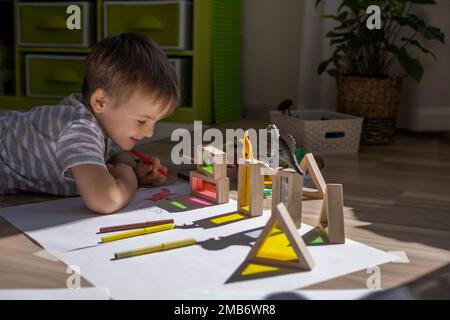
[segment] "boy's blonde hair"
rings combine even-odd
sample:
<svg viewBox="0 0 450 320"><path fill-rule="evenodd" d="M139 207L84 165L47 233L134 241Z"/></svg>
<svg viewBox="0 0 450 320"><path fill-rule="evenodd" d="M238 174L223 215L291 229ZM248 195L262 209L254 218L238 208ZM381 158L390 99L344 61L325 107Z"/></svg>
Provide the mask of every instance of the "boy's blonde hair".
<svg viewBox="0 0 450 320"><path fill-rule="evenodd" d="M108 95L119 101L130 95L134 89L142 89L153 96L156 102L166 106L170 104L169 115L179 102L180 96L179 81L175 71L167 56L153 40L140 33L123 33L118 35L104 39L96 44L88 55L86 61L86 69L82 91L84 101L88 103L93 92L98 88L105 90Z"/></svg>

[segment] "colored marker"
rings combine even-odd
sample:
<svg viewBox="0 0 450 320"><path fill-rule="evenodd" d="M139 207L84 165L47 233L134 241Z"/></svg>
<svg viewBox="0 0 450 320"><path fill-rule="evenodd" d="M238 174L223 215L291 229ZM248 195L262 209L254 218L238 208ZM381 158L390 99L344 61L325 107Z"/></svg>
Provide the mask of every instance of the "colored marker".
<svg viewBox="0 0 450 320"><path fill-rule="evenodd" d="M100 228L99 233L105 233L119 231L136 229L145 228L153 226L161 225L165 224L174 223L174 219L165 219L167 220L148 221L140 223L121 225L106 227L104 227Z"/></svg>
<svg viewBox="0 0 450 320"><path fill-rule="evenodd" d="M197 242L196 239L190 238L188 239L180 240L164 243L157 245L126 251L115 253L115 259L121 259L136 256L167 250L183 247L193 245Z"/></svg>
<svg viewBox="0 0 450 320"><path fill-rule="evenodd" d="M173 229L174 225L175 224L172 223L168 224L161 225L130 231L129 231L107 236L101 238L101 242L104 243L119 240L136 236L144 235L167 230Z"/></svg>
<svg viewBox="0 0 450 320"><path fill-rule="evenodd" d="M134 155L140 159L146 164L148 164L153 165L153 161L150 159L144 156L135 150L133 148L131 151ZM168 178L170 177L169 175L164 169L160 168L158 170L160 173Z"/></svg>

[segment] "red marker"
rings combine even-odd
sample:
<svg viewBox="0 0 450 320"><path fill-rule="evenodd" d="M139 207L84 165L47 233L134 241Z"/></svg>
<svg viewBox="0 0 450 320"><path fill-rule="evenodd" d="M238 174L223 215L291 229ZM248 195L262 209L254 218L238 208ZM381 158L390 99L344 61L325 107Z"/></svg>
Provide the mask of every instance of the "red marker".
<svg viewBox="0 0 450 320"><path fill-rule="evenodd" d="M146 164L148 164L153 165L153 161L151 159L147 158L135 150L133 148L131 151L134 155L140 159ZM160 167L158 171L160 172L160 173L168 178L170 178L169 174L163 169L161 168Z"/></svg>

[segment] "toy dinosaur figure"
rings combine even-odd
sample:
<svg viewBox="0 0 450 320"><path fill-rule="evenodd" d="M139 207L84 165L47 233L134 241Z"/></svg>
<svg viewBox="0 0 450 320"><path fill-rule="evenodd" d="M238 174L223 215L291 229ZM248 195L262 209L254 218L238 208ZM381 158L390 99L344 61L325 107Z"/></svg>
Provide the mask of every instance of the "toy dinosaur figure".
<svg viewBox="0 0 450 320"><path fill-rule="evenodd" d="M279 105L277 109L282 112L282 113L284 116L287 110L288 117L289 116L291 116L291 107L293 103L293 101L288 99L287 100L283 100Z"/></svg>
<svg viewBox="0 0 450 320"><path fill-rule="evenodd" d="M300 167L297 161L295 153L296 153L297 148L295 139L289 134L284 134L279 137L279 141L280 159L284 160L285 162L299 174L303 176L304 174L303 170Z"/></svg>
<svg viewBox="0 0 450 320"><path fill-rule="evenodd" d="M254 159L252 149L252 145L248 136L248 130L246 130L244 134L244 138L239 141L242 143L242 148L243 156L244 160L249 160L254 161Z"/></svg>
<svg viewBox="0 0 450 320"><path fill-rule="evenodd" d="M274 134L278 137L279 143L279 159L283 162L289 167L294 169L299 175L304 175L303 171L299 166L302 156L299 160L297 156L299 150L296 145L296 142L292 135L288 134L284 134L280 135L278 128L274 124L270 124L267 128L268 131ZM320 170L325 166L323 159L317 156L314 156L317 162Z"/></svg>

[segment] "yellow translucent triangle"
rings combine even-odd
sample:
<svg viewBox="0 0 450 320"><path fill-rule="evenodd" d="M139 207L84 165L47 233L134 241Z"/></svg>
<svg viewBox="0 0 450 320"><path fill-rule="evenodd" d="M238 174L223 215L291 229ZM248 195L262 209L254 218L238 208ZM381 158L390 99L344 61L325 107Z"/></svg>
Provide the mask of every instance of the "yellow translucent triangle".
<svg viewBox="0 0 450 320"><path fill-rule="evenodd" d="M298 261L299 259L295 251L291 245L288 238L284 232L277 227L277 223L275 223L270 232L267 236L256 255L257 258L261 258L274 260L281 261Z"/></svg>
<svg viewBox="0 0 450 320"><path fill-rule="evenodd" d="M249 264L248 264L244 271L241 274L241 275L246 276L251 275L268 272L278 271L280 269L279 268L271 266L256 264L251 263Z"/></svg>
<svg viewBox="0 0 450 320"><path fill-rule="evenodd" d="M216 224L222 224L228 222L239 220L244 218L244 216L240 214L236 213L232 214L224 216L217 218L211 219L210 221Z"/></svg>

